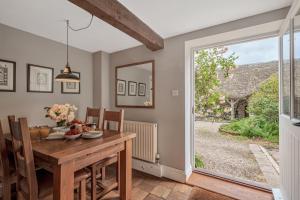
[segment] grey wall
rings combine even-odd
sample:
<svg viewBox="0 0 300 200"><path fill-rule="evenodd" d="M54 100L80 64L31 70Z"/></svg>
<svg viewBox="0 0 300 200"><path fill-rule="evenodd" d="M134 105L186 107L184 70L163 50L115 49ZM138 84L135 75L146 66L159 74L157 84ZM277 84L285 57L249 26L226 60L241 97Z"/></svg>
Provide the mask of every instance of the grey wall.
<svg viewBox="0 0 300 200"><path fill-rule="evenodd" d="M28 117L29 123L32 125L51 124L50 120L45 118L45 112L42 107L53 105L55 103L67 103L75 104L79 109L78 113L79 118L83 119L86 107L94 105L92 95L93 95L92 67L92 54L88 52L73 48L70 48L70 63L72 70L81 72L81 94L61 94L61 84L57 82L54 82L54 93L26 93L27 78L26 73L27 63L35 64L54 68L54 77L63 69L66 62L66 46L62 44L28 33L0 24L0 59L4 59L14 61L16 62L16 92L0 92L0 118L5 118L10 114L14 114L17 116L24 116Z"/></svg>
<svg viewBox="0 0 300 200"><path fill-rule="evenodd" d="M115 66L155 59L155 109L126 109L125 114L125 118L131 120L154 122L158 122L158 146L162 164L175 168L185 170L185 96L184 98L185 88L185 79L185 41L234 30L265 23L285 18L288 8L287 8L235 21L174 37L165 40L165 46L163 50L152 52L144 46L136 47L111 54L111 91L114 91L114 80ZM179 96L175 97L171 96L171 89L179 89ZM111 92L112 98L114 98L114 92Z"/></svg>
<svg viewBox="0 0 300 200"><path fill-rule="evenodd" d="M110 81L110 70L109 59L110 55L107 53L100 51L93 53L93 83L94 87L93 92L93 103L94 107L98 107L99 108L101 107L110 108L110 89L109 85L111 84Z"/></svg>

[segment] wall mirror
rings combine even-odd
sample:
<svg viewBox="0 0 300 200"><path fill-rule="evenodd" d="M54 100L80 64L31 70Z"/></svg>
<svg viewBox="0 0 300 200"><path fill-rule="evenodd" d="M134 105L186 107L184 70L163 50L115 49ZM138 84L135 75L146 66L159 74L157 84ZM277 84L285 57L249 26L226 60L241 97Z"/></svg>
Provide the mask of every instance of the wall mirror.
<svg viewBox="0 0 300 200"><path fill-rule="evenodd" d="M136 63L129 64L121 66L117 66L115 70L115 98L116 107L122 107L145 108L154 108L154 87L155 83L154 74L154 69L155 67L154 60L150 60L152 61L147 61Z"/></svg>

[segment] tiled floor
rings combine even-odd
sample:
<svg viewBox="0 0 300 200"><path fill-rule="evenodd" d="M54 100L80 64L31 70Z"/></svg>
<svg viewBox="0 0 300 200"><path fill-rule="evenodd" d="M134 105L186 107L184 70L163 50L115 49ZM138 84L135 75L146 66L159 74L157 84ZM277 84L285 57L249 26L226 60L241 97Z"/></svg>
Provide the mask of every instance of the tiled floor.
<svg viewBox="0 0 300 200"><path fill-rule="evenodd" d="M230 198L213 193L196 187L192 187L188 185L176 182L163 178L159 178L152 176L136 171L134 171L133 176L132 200L232 200ZM101 199L106 200L115 200L119 199L117 191L113 191Z"/></svg>

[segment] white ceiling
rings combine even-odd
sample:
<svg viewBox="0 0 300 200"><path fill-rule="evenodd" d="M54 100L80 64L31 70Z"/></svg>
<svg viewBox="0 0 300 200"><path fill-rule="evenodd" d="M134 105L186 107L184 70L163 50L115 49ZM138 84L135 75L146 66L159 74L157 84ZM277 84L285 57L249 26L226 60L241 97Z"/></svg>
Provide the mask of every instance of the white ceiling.
<svg viewBox="0 0 300 200"><path fill-rule="evenodd" d="M120 0L124 5L153 29L164 38L223 23L242 18L273 10L291 5L292 0ZM66 0L0 0L0 23L38 35L56 41L64 43L66 39L65 24L64 19L70 19L71 26L78 28L88 25L91 15ZM70 45L82 49L92 52L101 50L109 53L140 45L141 43L132 38L97 18L94 18L92 25L89 29L78 32L70 32Z"/></svg>

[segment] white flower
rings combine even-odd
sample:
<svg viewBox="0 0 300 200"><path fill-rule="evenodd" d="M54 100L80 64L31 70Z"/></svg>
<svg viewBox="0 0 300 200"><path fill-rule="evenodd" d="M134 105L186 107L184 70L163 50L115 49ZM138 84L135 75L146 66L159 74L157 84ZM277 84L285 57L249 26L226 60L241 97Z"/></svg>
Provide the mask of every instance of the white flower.
<svg viewBox="0 0 300 200"><path fill-rule="evenodd" d="M48 116L53 120L57 122L66 121L70 122L74 120L75 118L75 111L78 109L74 106L76 105L71 105L67 103L63 105L55 104L48 110Z"/></svg>

